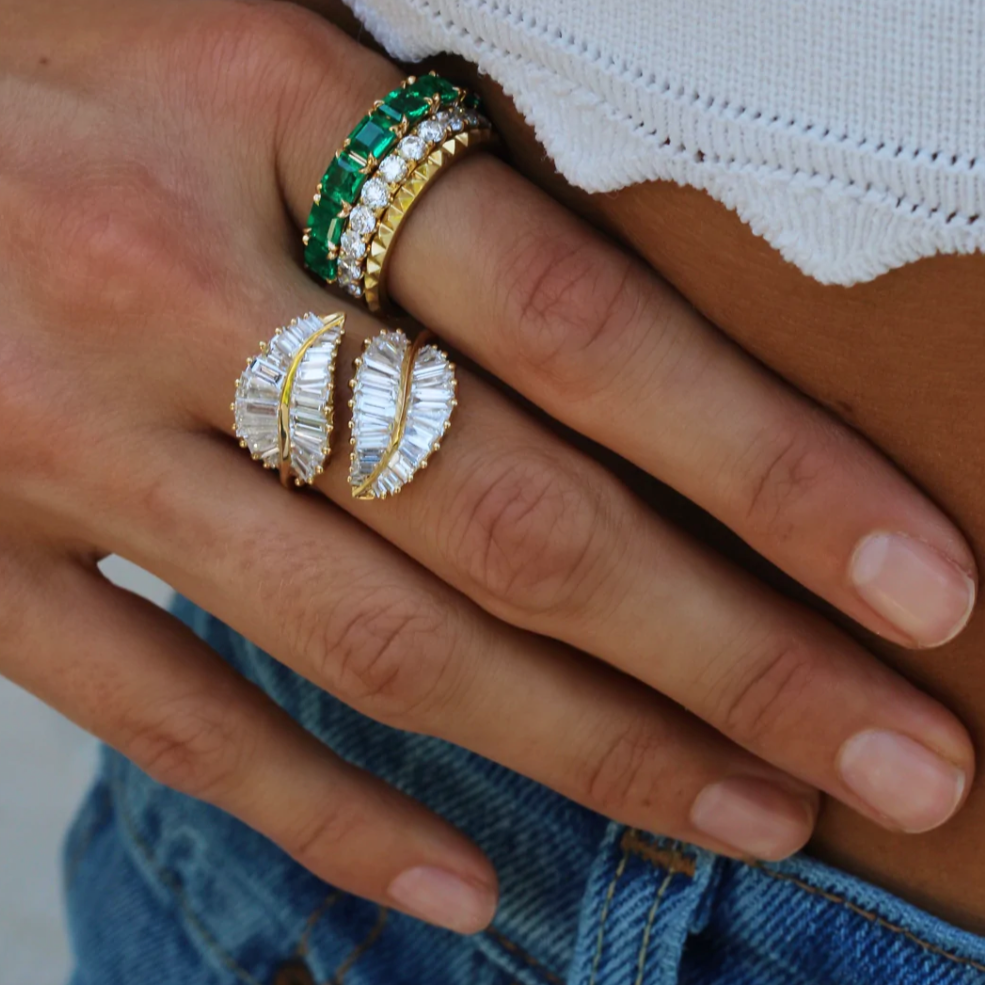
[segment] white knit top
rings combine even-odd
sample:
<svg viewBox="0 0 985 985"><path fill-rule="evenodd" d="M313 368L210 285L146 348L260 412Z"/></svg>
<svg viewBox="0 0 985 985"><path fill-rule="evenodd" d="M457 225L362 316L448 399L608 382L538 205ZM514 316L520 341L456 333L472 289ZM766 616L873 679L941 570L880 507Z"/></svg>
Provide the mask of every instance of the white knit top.
<svg viewBox="0 0 985 985"><path fill-rule="evenodd" d="M606 191L649 179L667 179L701 188L728 206L794 264L821 281L848 285L933 253L971 252L985 248L985 0L347 0L367 27L395 57L412 62L445 50L466 57L505 86L568 181L591 191Z"/></svg>

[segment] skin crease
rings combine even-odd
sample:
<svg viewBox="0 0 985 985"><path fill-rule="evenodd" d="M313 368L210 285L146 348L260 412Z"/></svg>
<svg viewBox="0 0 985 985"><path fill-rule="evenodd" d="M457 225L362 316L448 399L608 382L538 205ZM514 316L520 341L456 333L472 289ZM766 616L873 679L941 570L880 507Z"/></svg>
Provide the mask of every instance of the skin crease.
<svg viewBox="0 0 985 985"><path fill-rule="evenodd" d="M637 251L716 325L774 370L866 436L904 470L959 524L981 562L985 546L985 321L985 256L932 257L850 288L821 285L792 266L726 208L699 191L658 181L610 194L589 196L565 184L506 95L458 59L439 59L435 67L480 89L503 136L513 165L561 201ZM985 933L985 788L975 783L965 808L940 830L921 835L890 834L833 801L827 804L809 850L816 856L865 878L969 930ZM985 622L978 614L958 640L930 653L908 652L860 630L814 602L879 655L957 713L970 730L980 754L985 733L985 674L981 669ZM637 491L784 590L803 599L803 593L759 561L721 529L651 483L636 483ZM342 3L308 3L368 45L372 42Z"/></svg>

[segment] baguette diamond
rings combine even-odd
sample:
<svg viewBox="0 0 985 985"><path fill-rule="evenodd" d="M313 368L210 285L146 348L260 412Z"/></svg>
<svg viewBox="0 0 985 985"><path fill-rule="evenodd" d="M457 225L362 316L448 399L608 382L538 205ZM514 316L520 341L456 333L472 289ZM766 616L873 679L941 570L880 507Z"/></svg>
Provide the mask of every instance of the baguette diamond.
<svg viewBox="0 0 985 985"><path fill-rule="evenodd" d="M344 314L322 318L309 313L279 329L260 355L251 360L237 383L234 404L234 431L245 448L267 468L279 468L284 482L292 475L298 485L311 484L321 472L330 451L330 439L333 426L334 372L339 344L344 333Z"/></svg>
<svg viewBox="0 0 985 985"><path fill-rule="evenodd" d="M454 369L446 354L434 345L411 344L402 331L385 331L368 341L352 382L352 451L349 481L354 497L365 499L385 498L400 491L428 461L448 428L454 406L456 383Z"/></svg>

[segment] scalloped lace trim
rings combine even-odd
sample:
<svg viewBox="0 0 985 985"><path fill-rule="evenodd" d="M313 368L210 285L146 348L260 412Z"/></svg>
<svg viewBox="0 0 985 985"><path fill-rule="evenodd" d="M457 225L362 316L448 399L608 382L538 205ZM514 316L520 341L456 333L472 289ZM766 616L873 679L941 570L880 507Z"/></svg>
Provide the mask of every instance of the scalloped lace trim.
<svg viewBox="0 0 985 985"><path fill-rule="evenodd" d="M635 63L611 18L645 0L352 0L346 0L367 27L395 57L414 62L444 50L467 57L503 85L567 179L590 192L604 192L646 180L665 179L702 189L730 208L789 261L820 282L849 285L935 253L969 253L985 249L985 14L957 0L881 0L913 16L932 13L959 35L949 38L885 21L886 38L869 39L865 52L829 50L809 54L839 69L863 72L874 50L881 59L918 59L925 44L928 58L947 64L948 56L975 60L960 76L972 92L954 92L962 135L934 132L927 105L892 105L875 124L854 110L836 125L831 118L852 102L852 86L835 76L808 89L813 105L801 115L781 108L783 72L775 83L764 55L761 79L756 76L758 23L747 10L748 31L713 38L722 10L713 2L675 11L709 32L709 46L733 46L740 70L746 68L744 99L714 90L726 86L729 66L709 70L676 51L665 73ZM788 31L797 6L786 0L760 0L761 18L782 14ZM828 0L830 18L853 18L850 8ZM922 141L885 136L890 130L924 132ZM668 0L648 0L664 7L657 16L670 18ZM661 53L642 48L651 65ZM689 22L675 39L696 28ZM921 124L910 127L907 111ZM938 138L929 149L927 132ZM825 115L827 97L834 108Z"/></svg>

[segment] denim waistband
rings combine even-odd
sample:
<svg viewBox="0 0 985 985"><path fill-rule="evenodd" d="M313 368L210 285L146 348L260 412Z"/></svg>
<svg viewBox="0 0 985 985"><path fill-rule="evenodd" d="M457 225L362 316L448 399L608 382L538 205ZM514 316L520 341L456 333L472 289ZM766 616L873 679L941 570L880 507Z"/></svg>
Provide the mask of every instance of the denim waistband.
<svg viewBox="0 0 985 985"><path fill-rule="evenodd" d="M526 779L454 746L383 727L359 715L307 683L200 610L181 602L177 612L198 634L337 752L433 807L477 841L489 853L501 876L502 902L493 930L466 940L394 916L382 932L374 905L341 898L257 834L221 812L161 787L114 753L106 756L103 783L133 863L157 894L175 908L188 934L219 979L258 985L301 939L315 973L328 982L357 950L358 965L347 968L346 983L473 985L480 981L527 985L861 985L876 982L952 985L985 982L985 940L951 926L852 876L805 857L768 865L749 865L613 824ZM486 979L476 970L479 957L492 970Z"/></svg>

